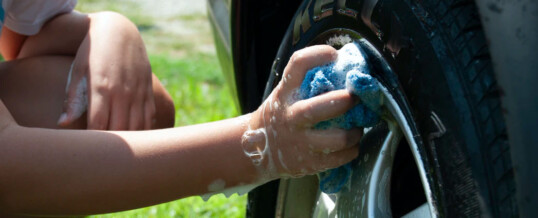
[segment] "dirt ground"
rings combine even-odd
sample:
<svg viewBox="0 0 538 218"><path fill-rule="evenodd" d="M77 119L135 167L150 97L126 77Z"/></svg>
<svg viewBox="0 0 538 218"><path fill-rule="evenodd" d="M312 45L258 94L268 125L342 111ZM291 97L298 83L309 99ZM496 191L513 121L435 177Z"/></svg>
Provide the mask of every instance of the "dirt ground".
<svg viewBox="0 0 538 218"><path fill-rule="evenodd" d="M180 41L188 44L186 49L176 49L170 53L181 56L191 52L198 52L215 54L215 50L211 33L209 22L207 18L206 1L202 0L188 1L190 0L161 0L157 1L139 0L132 0L137 2L142 10L153 19L154 23L156 29L169 37L173 37L176 41ZM160 50L163 48L156 48Z"/></svg>
<svg viewBox="0 0 538 218"><path fill-rule="evenodd" d="M146 44L148 53L157 54L166 54L176 57L183 57L186 55L200 52L203 53L215 54L215 50L209 22L207 17L206 0L197 0L193 1L183 0L161 0L157 1L145 0L117 0L113 1L99 0L78 1L77 10L88 13L107 10L118 12L126 16L137 25Z"/></svg>
<svg viewBox="0 0 538 218"><path fill-rule="evenodd" d="M150 14L156 18L165 18L179 15L206 14L206 0L161 0L157 1L143 0L133 0L140 5Z"/></svg>

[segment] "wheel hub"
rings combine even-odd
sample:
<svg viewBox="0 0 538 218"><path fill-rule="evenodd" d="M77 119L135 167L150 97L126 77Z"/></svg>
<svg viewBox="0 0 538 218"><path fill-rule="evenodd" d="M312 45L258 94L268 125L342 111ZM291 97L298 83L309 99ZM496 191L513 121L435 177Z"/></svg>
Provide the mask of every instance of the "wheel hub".
<svg viewBox="0 0 538 218"><path fill-rule="evenodd" d="M397 101L393 97L386 85L379 83L383 94L383 111L381 116L384 120L374 127L366 130L360 145L358 158L352 162L352 174L348 183L341 191L335 194L327 194L319 192L317 176L310 176L298 179L283 179L280 183L276 215L280 217L305 217L311 215L311 217L391 217L391 178L396 152L400 143L405 138L417 166L418 172L426 200L423 204L411 210L403 217L438 217L438 212L434 205L431 187L426 176L426 170L416 142L416 136L411 132L409 124ZM360 44L362 51L369 63L395 76L385 59L370 43L363 39L359 39L359 34L351 30L341 29L334 29L326 32L313 40L311 44L319 44L324 43L332 36L345 34Z"/></svg>

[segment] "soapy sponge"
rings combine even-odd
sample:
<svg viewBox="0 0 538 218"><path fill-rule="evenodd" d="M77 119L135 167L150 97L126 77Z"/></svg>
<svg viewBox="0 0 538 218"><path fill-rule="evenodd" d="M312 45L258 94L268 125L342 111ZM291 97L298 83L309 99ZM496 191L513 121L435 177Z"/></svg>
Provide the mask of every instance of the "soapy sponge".
<svg viewBox="0 0 538 218"><path fill-rule="evenodd" d="M356 127L372 127L380 121L379 113L382 99L381 92L376 79L370 75L370 69L366 63L365 59L357 43L350 43L343 46L338 52L338 59L334 62L323 66L315 67L307 72L300 88L300 98L305 99L313 97L329 91L341 89L345 88L360 98L360 103L355 106L347 112L339 117L316 124L314 128L323 129L338 127L336 128L350 129ZM349 163L341 167L323 172L319 174L320 182L320 189L326 193L336 193L346 184L351 175L351 165Z"/></svg>

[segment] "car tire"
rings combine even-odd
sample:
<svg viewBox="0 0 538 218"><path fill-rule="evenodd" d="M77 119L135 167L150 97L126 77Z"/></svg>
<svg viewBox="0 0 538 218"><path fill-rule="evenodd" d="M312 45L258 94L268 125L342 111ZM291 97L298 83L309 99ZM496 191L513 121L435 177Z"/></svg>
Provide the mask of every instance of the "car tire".
<svg viewBox="0 0 538 218"><path fill-rule="evenodd" d="M465 0L436 1L430 0L419 1L347 0L329 1L309 0L300 6L286 33L274 62L266 90L266 97L278 82L286 64L293 52L310 45L326 43L327 34L334 36L356 33L373 45L389 64L395 75L373 74L393 92L398 93L398 100L409 112L406 117L413 125L421 155L427 169L428 180L431 184L436 206L440 216L455 217L474 217L481 216L504 217L518 217L518 212L515 200L515 185L505 124L499 97L500 93L494 75L486 40L481 27L480 17L473 1ZM278 181L273 181L250 192L247 210L247 217L275 217Z"/></svg>

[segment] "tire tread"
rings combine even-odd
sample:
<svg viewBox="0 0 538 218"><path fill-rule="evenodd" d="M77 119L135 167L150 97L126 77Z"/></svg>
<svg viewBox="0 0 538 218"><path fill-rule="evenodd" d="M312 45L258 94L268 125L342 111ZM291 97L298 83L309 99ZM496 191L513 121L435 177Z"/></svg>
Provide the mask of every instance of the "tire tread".
<svg viewBox="0 0 538 218"><path fill-rule="evenodd" d="M491 168L488 172L494 175L488 175L493 182L490 193L498 193L490 195L493 213L501 217L517 217L517 207L515 203L515 188L513 171L505 126L500 101L500 92L494 77L492 65L487 44L475 3L468 0L455 0L451 1L440 1L430 9L437 17L441 27L445 27L448 31L445 35L448 42L454 42L452 49L461 67L463 74L460 78L469 91L469 101L478 120L477 131L484 146L481 148L485 165Z"/></svg>

